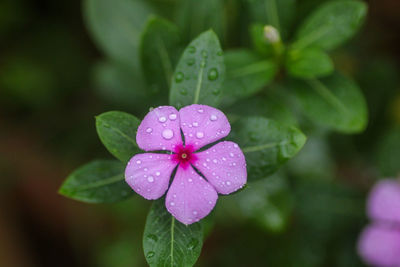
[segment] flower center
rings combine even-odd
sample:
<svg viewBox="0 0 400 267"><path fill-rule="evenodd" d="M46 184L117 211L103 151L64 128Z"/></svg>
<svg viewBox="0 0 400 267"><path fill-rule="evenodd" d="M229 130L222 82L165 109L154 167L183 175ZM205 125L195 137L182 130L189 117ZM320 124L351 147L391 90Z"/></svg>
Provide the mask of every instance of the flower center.
<svg viewBox="0 0 400 267"><path fill-rule="evenodd" d="M175 154L173 154L173 161L181 166L181 167L186 168L191 164L193 164L197 158L195 154L193 153L194 151L193 147L189 145L190 146L186 146L180 145L175 148Z"/></svg>

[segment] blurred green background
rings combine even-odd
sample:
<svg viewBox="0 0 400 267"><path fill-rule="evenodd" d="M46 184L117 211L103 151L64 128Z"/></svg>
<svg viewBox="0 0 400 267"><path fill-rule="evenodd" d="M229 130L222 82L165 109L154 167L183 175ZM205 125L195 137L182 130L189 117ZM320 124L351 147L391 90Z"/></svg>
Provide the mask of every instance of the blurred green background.
<svg viewBox="0 0 400 267"><path fill-rule="evenodd" d="M138 197L113 205L88 205L64 198L57 193L60 184L73 169L93 158L110 158L96 135L94 116L106 111L116 109L130 112L141 118L146 110L138 107L130 88L140 73L119 72L121 92L110 91L109 81L114 79L102 60L105 56L98 50L85 25L81 1L19 0L1 0L0 5L0 266L146 266L142 250L142 235L145 219L150 202ZM308 143L298 156L290 162L285 170L253 186L260 192L256 195L241 193L230 199L222 197L214 213L215 225L205 244L197 266L363 266L355 251L357 236L367 221L364 210L365 195L376 179L395 175L400 168L396 159L400 158L400 78L399 74L400 46L400 2L396 0L370 0L367 20L360 34L343 48L334 51L333 56L337 68L356 79L366 97L369 110L369 126L364 133L351 136L321 132L305 129L309 137ZM206 27L214 26L224 49L249 46L247 26L241 7L244 0L211 1L205 12L224 12L206 19L210 25L194 25L192 32L184 33L187 42ZM180 25L201 20L195 16L202 10L176 8L177 5L188 6L190 1L166 0L153 0L148 2L155 11ZM299 0L296 22L301 21L321 0ZM246 203L239 213L236 208L237 203ZM147 108L158 103L141 103ZM216 16L222 23L212 21ZM279 179L283 175L289 179Z"/></svg>

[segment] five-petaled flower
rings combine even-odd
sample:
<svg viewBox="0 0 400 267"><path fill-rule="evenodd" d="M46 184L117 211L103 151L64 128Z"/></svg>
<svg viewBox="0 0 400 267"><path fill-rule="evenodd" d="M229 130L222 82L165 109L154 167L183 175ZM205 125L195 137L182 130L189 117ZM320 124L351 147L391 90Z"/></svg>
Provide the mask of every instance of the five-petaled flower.
<svg viewBox="0 0 400 267"><path fill-rule="evenodd" d="M138 128L136 139L138 146L147 152L167 151L171 153L151 153L137 154L129 161L125 171L125 179L134 191L147 199L159 199L168 190L165 200L166 208L176 219L185 224L190 224L198 221L208 215L214 207L219 194L229 194L244 186L247 180L247 175L245 157L237 144L229 141L222 141L206 149L203 148L227 136L231 129L230 125L226 117L220 110L204 105L193 104L182 108L178 112L173 106L162 106L154 109L147 114ZM177 166L176 173L170 185L170 178Z"/></svg>
<svg viewBox="0 0 400 267"><path fill-rule="evenodd" d="M369 264L373 266L390 267L400 266L400 184L397 180L387 180L379 181L373 188L368 198L367 209L368 216L374 221L364 229L360 237L358 244L358 250L361 257Z"/></svg>

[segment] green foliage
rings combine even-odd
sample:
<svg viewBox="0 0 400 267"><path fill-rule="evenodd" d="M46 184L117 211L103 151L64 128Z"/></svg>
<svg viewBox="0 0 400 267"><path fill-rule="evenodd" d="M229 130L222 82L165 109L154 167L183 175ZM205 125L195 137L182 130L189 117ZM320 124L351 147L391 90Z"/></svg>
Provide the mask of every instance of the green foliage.
<svg viewBox="0 0 400 267"><path fill-rule="evenodd" d="M328 55L323 51L317 48L308 48L303 50L290 50L288 53L287 59L285 63L289 74L294 77L308 79L312 78L316 78L326 76L332 73L334 69L333 63Z"/></svg>
<svg viewBox="0 0 400 267"><path fill-rule="evenodd" d="M200 254L203 243L203 228L200 222L189 225L185 225L176 220L165 208L165 199L163 198L154 202L147 218L143 238L143 247L146 259L150 267L162 267L166 266L187 267L193 266Z"/></svg>
<svg viewBox="0 0 400 267"><path fill-rule="evenodd" d="M282 32L284 36L288 36L290 28L294 18L296 6L296 0L247 0L249 7L252 22L258 22L271 25L278 29L278 31Z"/></svg>
<svg viewBox="0 0 400 267"><path fill-rule="evenodd" d="M358 86L351 80L337 73L322 79L312 79L305 81L296 80L291 83L291 87L295 92L300 103L303 111L309 118L318 123L326 126L338 131L346 133L356 133L365 129L367 122L367 110L364 98Z"/></svg>
<svg viewBox="0 0 400 267"><path fill-rule="evenodd" d="M103 113L96 117L96 126L97 132L101 141L108 150L112 154L118 159L125 163L135 154L139 152L136 142L136 132L138 125L139 127L140 121L135 117L127 113L118 111L112 111Z"/></svg>
<svg viewBox="0 0 400 267"><path fill-rule="evenodd" d="M350 38L355 34L362 24L366 15L367 9L366 4L360 1L331 1L324 4L312 13L300 27L297 32L296 36L297 40L293 43L293 48L298 49L303 49L312 46L327 50L332 50Z"/></svg>
<svg viewBox="0 0 400 267"><path fill-rule="evenodd" d="M127 108L131 110L140 111L147 108L146 103L149 93L146 89L145 82L140 72L132 70L126 65L105 61L104 62L100 62L94 67L93 74L93 82L99 95L110 103L114 103Z"/></svg>
<svg viewBox="0 0 400 267"><path fill-rule="evenodd" d="M248 181L253 181L264 178L278 170L278 168L298 152L306 142L306 137L301 131L294 127L290 127L275 121L260 117L248 117L236 121L232 126L232 132L230 136L234 141L240 144L241 148L245 155L247 164L248 176Z"/></svg>
<svg viewBox="0 0 400 267"><path fill-rule="evenodd" d="M277 71L277 66L274 61L261 58L256 54L249 50L246 50L232 50L225 53L226 75L226 79L223 85L223 99L225 103L232 103L239 99L252 95L259 91L270 82L271 82Z"/></svg>
<svg viewBox="0 0 400 267"><path fill-rule="evenodd" d="M236 195L234 197L237 203L236 205L245 216L253 220L262 228L268 231L275 232L282 232L287 226L289 217L291 213L293 205L293 199L285 177L280 174L277 174L267 179L263 179L249 184L247 188Z"/></svg>
<svg viewBox="0 0 400 267"><path fill-rule="evenodd" d="M176 24L182 29L183 35L184 40L188 42L195 38L200 34L206 30L211 29L216 32L219 37L223 39L225 32L225 11L224 0L204 0L200 1L196 0L186 0L180 2L177 7Z"/></svg>
<svg viewBox="0 0 400 267"><path fill-rule="evenodd" d="M151 10L145 1L137 0L116 0L112 1L106 0L85 0L84 11L87 25L93 37L102 50L111 58L129 65L134 66L138 66L138 50L141 32L144 25Z"/></svg>
<svg viewBox="0 0 400 267"><path fill-rule="evenodd" d="M395 127L397 128L390 129L379 143L378 160L378 164L382 177L398 177L400 174L400 127Z"/></svg>
<svg viewBox="0 0 400 267"><path fill-rule="evenodd" d="M190 43L183 53L176 68L173 79L170 94L170 104L179 107L192 104L204 104L212 106L216 106L219 102L221 95L221 88L225 75L225 68L223 58L223 53L220 46L218 38L212 30L203 33Z"/></svg>
<svg viewBox="0 0 400 267"><path fill-rule="evenodd" d="M107 203L120 201L134 194L129 186L125 183L124 176L124 164L114 160L95 160L77 169L69 175L60 188L59 193L67 197L77 200L90 203Z"/></svg>
<svg viewBox="0 0 400 267"><path fill-rule="evenodd" d="M178 28L173 24L161 18L153 17L148 20L146 27L143 32L140 44L140 56L142 67L146 81L153 94L161 94L165 99L168 94L174 69L178 59L181 43L181 38Z"/></svg>

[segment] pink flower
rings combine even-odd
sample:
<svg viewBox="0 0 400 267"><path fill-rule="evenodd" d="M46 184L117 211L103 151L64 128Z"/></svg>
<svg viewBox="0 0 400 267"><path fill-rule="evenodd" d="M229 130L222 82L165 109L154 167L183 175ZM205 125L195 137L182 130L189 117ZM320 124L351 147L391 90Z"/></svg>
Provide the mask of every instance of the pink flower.
<svg viewBox="0 0 400 267"><path fill-rule="evenodd" d="M358 244L358 250L361 257L368 263L374 266L389 267L400 267L400 184L394 180L382 180L375 185L370 194L367 205L367 212L369 216L373 221L370 225L365 228L361 234Z"/></svg>
<svg viewBox="0 0 400 267"><path fill-rule="evenodd" d="M134 191L147 199L159 199L168 190L165 200L166 208L176 219L185 224L190 224L198 221L208 215L214 207L219 194L229 194L244 186L247 180L246 162L243 153L237 144L229 141L222 141L206 149L200 149L227 136L231 129L230 125L226 117L220 110L204 105L194 104L183 108L178 111L173 106L161 106L149 112L138 127L136 139L138 146L145 151L167 151L171 153L151 153L137 154L129 161L125 171L125 179ZM170 177L177 166L176 174L170 186Z"/></svg>

